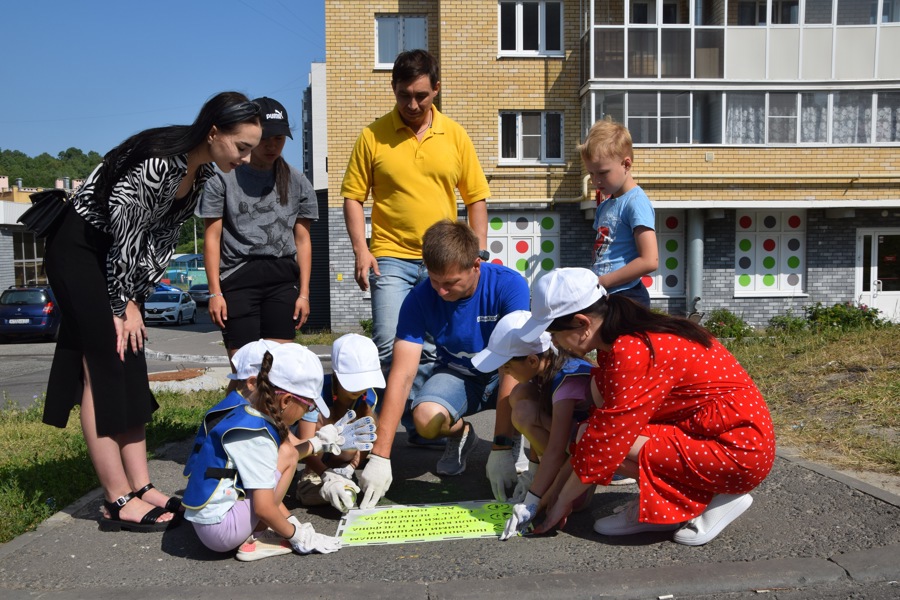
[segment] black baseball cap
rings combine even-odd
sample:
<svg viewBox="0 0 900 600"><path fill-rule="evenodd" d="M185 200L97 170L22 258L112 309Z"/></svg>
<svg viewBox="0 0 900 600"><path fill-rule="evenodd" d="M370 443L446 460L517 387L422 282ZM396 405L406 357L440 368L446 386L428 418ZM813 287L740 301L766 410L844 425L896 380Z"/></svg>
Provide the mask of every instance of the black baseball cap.
<svg viewBox="0 0 900 600"><path fill-rule="evenodd" d="M254 100L260 107L260 117L262 128L262 139L282 135L289 137L293 139L290 128L286 110L282 104L272 98L266 97L261 97Z"/></svg>

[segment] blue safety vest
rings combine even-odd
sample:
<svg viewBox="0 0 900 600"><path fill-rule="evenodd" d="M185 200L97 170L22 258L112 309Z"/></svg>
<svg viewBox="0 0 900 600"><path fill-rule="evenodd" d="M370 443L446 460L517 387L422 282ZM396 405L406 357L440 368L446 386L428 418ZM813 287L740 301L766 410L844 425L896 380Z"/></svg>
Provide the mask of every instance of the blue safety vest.
<svg viewBox="0 0 900 600"><path fill-rule="evenodd" d="M185 474L189 477L182 504L188 509L199 510L208 502L221 485L232 485L237 493L237 500L246 497L239 475L232 459L228 456L223 444L224 437L234 430L265 431L278 447L281 439L275 426L255 411L245 400L231 407L225 415L207 432L198 449L193 452L187 463ZM207 415L218 409L219 414L225 409L220 407L221 403L210 410ZM198 433L198 439L202 436Z"/></svg>
<svg viewBox="0 0 900 600"><path fill-rule="evenodd" d="M191 453L186 463L183 474L186 478L190 475L193 469L193 464L211 429L223 419L228 412L235 407L242 404L249 405L249 402L240 394L236 391L232 391L221 401L207 411L197 432Z"/></svg>

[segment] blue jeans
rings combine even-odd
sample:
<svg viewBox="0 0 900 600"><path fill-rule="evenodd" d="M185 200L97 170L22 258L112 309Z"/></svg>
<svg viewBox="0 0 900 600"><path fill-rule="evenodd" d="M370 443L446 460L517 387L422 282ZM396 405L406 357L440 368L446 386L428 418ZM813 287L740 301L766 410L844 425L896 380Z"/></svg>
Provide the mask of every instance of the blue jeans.
<svg viewBox="0 0 900 600"><path fill-rule="evenodd" d="M395 340L400 308L405 298L415 285L428 279L427 270L422 260L407 260L390 257L381 257L376 259L381 276L376 276L373 271L369 276L373 325L373 340L378 349L380 362L386 378L389 373L392 357L393 344ZM417 374L412 387L406 409L401 422L408 431L412 431L414 427L409 410L409 401L415 398L432 369L436 354L434 343L430 338L426 338Z"/></svg>
<svg viewBox="0 0 900 600"><path fill-rule="evenodd" d="M454 423L463 417L496 408L499 378L497 372L474 375L465 375L449 368L437 366L424 384L416 398L411 404L413 409L421 403L434 402L447 409Z"/></svg>

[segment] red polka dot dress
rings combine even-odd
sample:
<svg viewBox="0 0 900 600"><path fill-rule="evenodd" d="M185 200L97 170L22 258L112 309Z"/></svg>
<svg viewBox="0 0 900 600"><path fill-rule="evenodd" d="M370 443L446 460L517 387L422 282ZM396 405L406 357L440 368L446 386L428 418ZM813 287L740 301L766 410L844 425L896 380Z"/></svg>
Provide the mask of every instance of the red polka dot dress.
<svg viewBox="0 0 900 600"><path fill-rule="evenodd" d="M653 523L680 523L700 515L716 493L741 494L754 489L769 473L775 459L775 438L768 408L759 390L734 357L716 340L708 350L700 344L672 334L648 333L654 352L653 356L645 343L635 335L617 338L610 352L598 351L598 367L592 371L593 380L604 400L603 405L592 412L585 433L577 445L571 462L583 482L607 485L639 435L649 437L640 454L640 488L639 521Z"/></svg>

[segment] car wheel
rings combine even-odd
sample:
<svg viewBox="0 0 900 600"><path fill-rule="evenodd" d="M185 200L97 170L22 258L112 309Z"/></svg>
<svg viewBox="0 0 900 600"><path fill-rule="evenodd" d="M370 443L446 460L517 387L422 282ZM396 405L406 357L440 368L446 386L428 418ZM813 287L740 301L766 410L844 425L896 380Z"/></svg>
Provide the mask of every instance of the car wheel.
<svg viewBox="0 0 900 600"><path fill-rule="evenodd" d="M177 326L181 326L183 321L181 312L179 312L176 317L175 325Z"/></svg>

